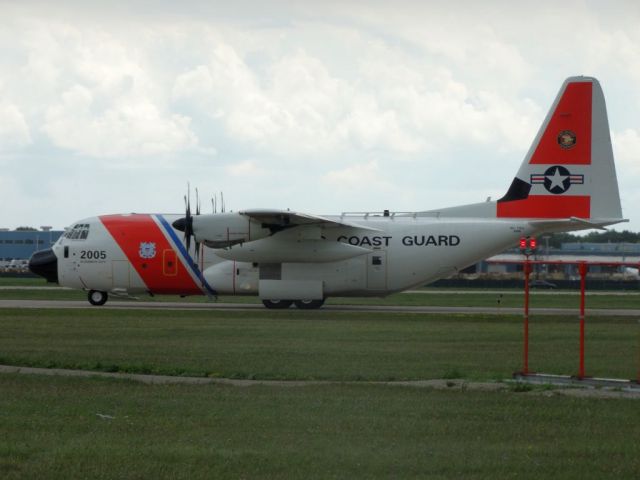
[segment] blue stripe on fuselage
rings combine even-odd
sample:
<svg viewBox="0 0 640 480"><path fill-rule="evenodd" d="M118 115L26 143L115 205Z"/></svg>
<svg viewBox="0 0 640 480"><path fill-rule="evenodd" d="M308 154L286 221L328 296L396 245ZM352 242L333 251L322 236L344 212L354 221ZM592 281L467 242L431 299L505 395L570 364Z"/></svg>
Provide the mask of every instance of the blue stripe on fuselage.
<svg viewBox="0 0 640 480"><path fill-rule="evenodd" d="M183 258L185 263L197 277L210 295L217 295L217 293L208 283L200 270L184 246L172 227L164 217L165 216L157 214L156 216L165 230L169 235Z"/></svg>

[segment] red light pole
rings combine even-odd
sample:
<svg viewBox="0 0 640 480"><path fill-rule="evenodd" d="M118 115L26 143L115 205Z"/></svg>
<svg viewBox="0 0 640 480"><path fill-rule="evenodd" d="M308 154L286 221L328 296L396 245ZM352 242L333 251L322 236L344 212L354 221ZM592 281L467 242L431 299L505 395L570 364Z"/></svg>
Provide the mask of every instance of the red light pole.
<svg viewBox="0 0 640 480"><path fill-rule="evenodd" d="M531 271L531 265L529 257L532 252L536 247L536 242L535 238L529 238L521 237L520 242L520 248L525 257L525 261L523 262L524 284L524 335L523 358L523 375L529 375L529 290L529 279Z"/></svg>
<svg viewBox="0 0 640 480"><path fill-rule="evenodd" d="M631 262L620 262L616 261L606 262L588 262L584 260L574 261L559 260L555 261L549 261L548 259L531 261L529 257L532 252L531 245L536 246L535 239L531 243L529 238L522 237L519 243L521 251L525 258L522 262L525 279L524 286L524 353L523 357L524 363L523 370L518 374L523 376L528 375L539 375L544 377L544 374L531 374L529 371L529 297L530 285L529 278L533 264L562 265L577 265L580 276L579 338L579 366L578 373L573 378L580 380L588 378L585 373L585 315L586 293L586 278L590 265L596 265L619 266L631 265L635 268L640 268L640 264ZM640 333L638 337L637 374L636 380L628 380L629 382L640 384ZM494 262L497 263L515 263L514 261ZM520 260L515 261L519 264Z"/></svg>
<svg viewBox="0 0 640 480"><path fill-rule="evenodd" d="M585 376L585 363L584 359L585 351L585 301L586 279L588 268L586 262L580 262L578 267L580 275L580 287L581 291L580 304L580 330L579 353L579 369L578 378L582 380Z"/></svg>
<svg viewBox="0 0 640 480"><path fill-rule="evenodd" d="M527 257L524 263L524 311L524 363L523 374L526 375L529 373L528 359L529 355L529 278L531 266Z"/></svg>

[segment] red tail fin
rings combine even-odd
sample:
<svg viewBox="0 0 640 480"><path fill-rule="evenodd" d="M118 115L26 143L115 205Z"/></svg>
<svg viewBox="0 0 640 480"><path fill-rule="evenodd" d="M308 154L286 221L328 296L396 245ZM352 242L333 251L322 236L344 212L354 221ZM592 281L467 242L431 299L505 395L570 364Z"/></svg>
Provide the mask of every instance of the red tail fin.
<svg viewBox="0 0 640 480"><path fill-rule="evenodd" d="M622 217L604 98L600 86L596 79L585 77L572 77L565 81L507 194L497 202L497 216L515 218L551 218L616 219Z"/></svg>

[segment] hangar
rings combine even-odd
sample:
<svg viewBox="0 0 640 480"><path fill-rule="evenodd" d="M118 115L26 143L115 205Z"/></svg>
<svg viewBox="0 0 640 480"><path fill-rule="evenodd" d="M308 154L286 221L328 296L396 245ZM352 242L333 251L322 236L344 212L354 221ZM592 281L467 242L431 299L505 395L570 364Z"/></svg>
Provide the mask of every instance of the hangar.
<svg viewBox="0 0 640 480"><path fill-rule="evenodd" d="M17 229L19 230L0 229L0 269L9 269L26 262L35 251L48 248L55 243L64 232L61 230L55 230L45 226L37 230L33 229L29 230Z"/></svg>

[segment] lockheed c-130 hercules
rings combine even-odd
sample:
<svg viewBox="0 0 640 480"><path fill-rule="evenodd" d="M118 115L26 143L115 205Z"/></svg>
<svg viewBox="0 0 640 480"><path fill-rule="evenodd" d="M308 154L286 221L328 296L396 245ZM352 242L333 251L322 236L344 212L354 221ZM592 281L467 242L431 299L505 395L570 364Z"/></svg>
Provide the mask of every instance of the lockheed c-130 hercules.
<svg viewBox="0 0 640 480"><path fill-rule="evenodd" d="M188 200L186 215L130 214L98 216L76 222L51 249L36 252L30 260L30 269L50 281L87 291L90 304L103 305L110 294L128 296L140 293L190 295L258 295L267 308L287 308L293 303L300 308L318 308L330 296L383 296L443 278L517 243L520 238L550 232L598 228L623 222L604 96L597 79L586 77L570 77L563 84L532 145L505 195L496 201L411 213L365 213L321 216L284 210L259 209L192 215Z"/></svg>

